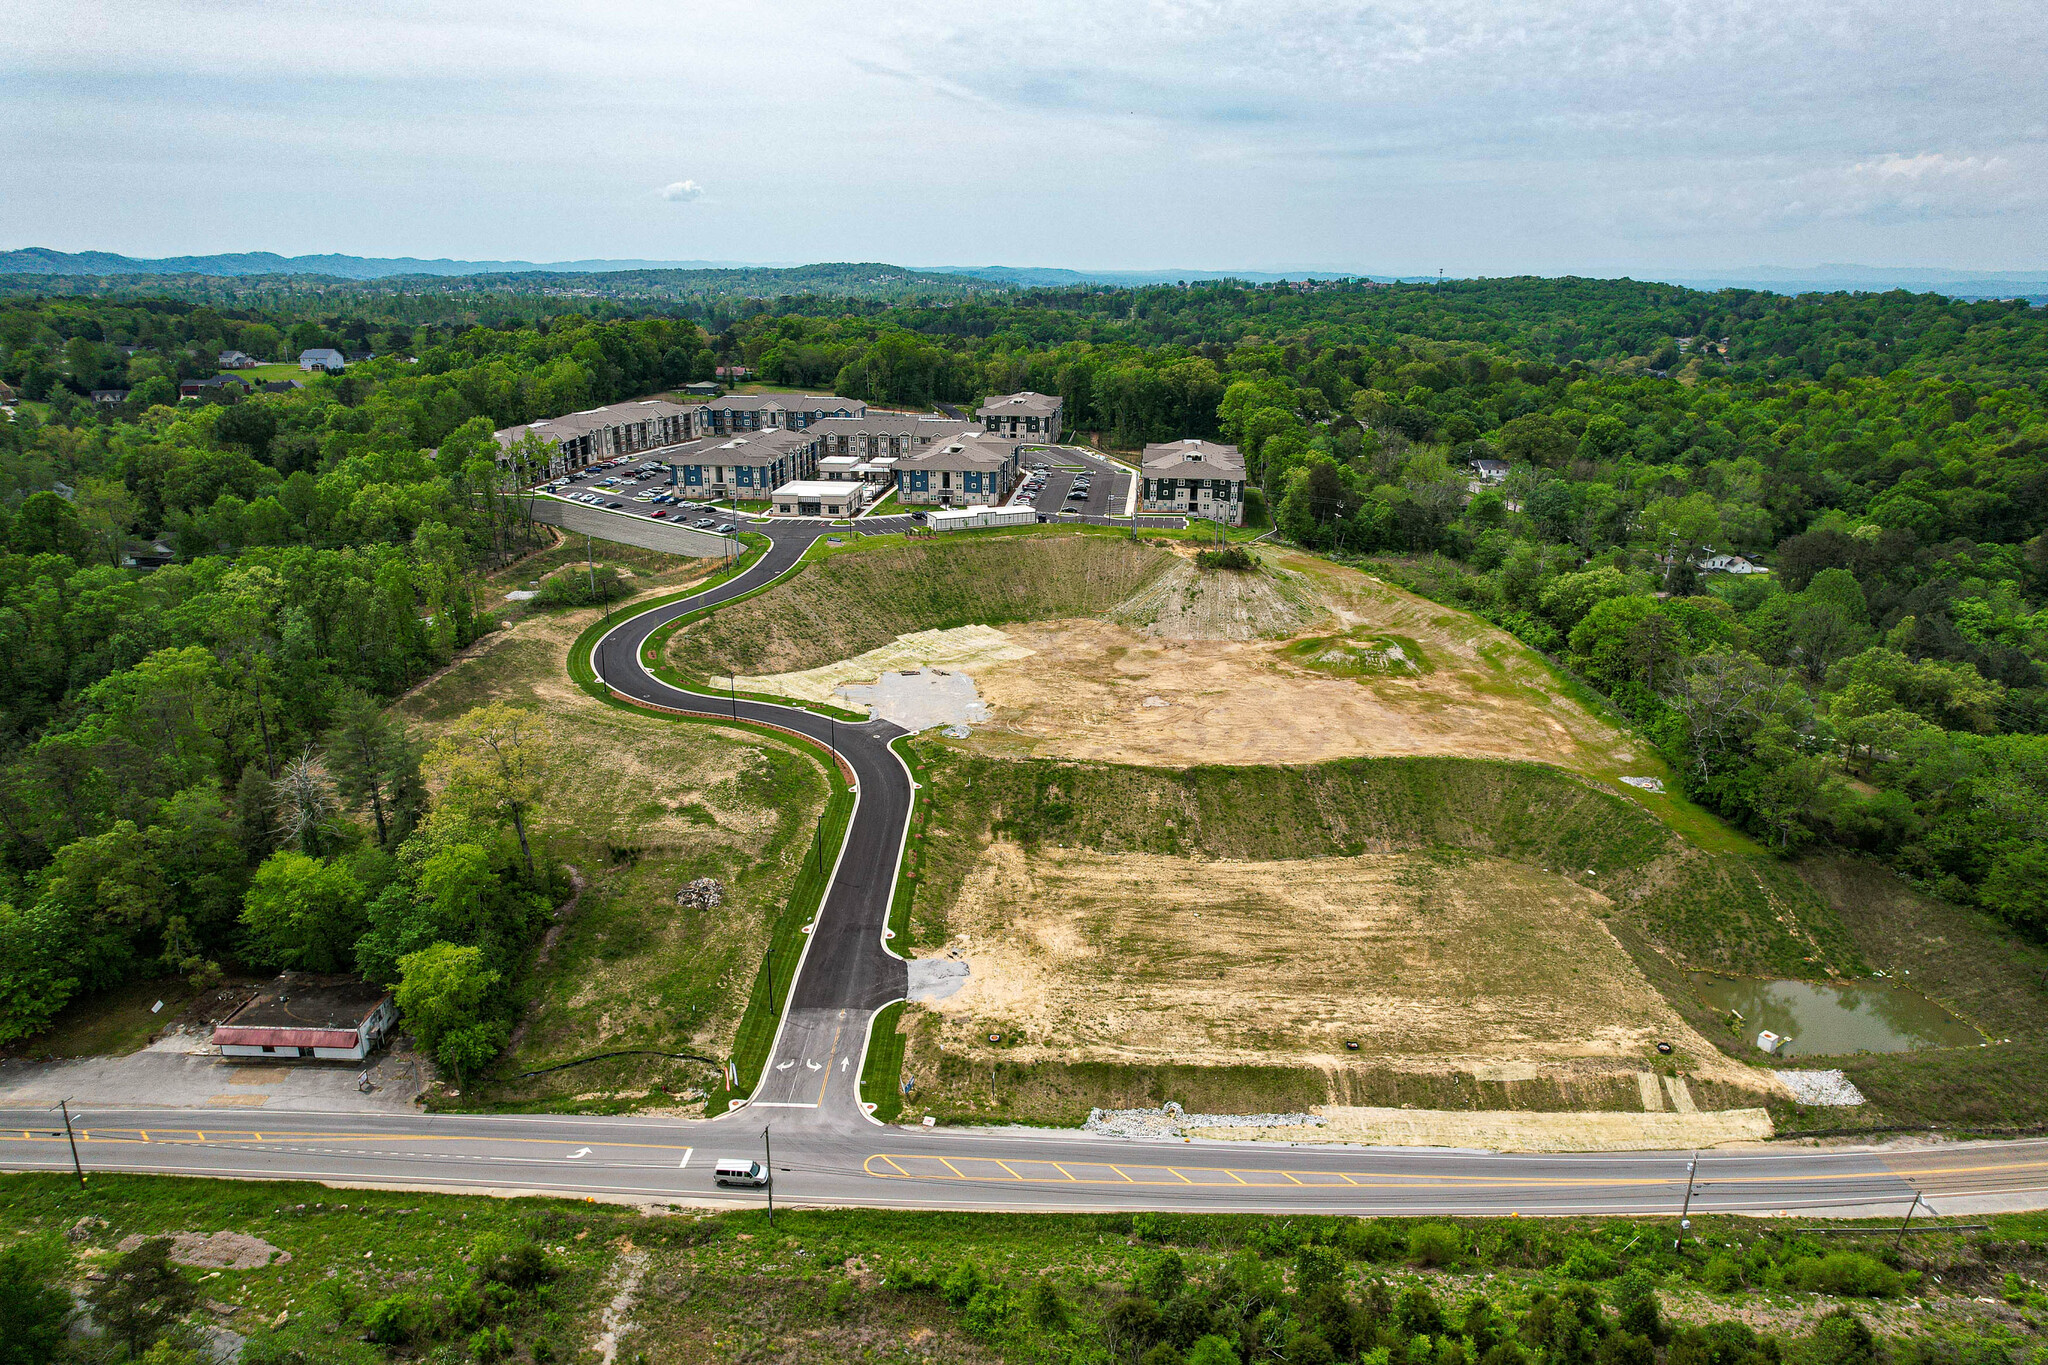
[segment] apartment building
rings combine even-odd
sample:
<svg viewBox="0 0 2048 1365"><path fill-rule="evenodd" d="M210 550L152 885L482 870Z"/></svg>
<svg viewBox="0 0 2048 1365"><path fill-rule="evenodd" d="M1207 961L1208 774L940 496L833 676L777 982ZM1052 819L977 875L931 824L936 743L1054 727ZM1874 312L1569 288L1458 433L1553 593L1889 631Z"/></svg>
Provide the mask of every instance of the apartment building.
<svg viewBox="0 0 2048 1365"><path fill-rule="evenodd" d="M859 418L867 412L865 401L828 395L754 394L750 395L725 395L701 405L708 426L706 434L721 435L776 429L803 430L816 423L829 419Z"/></svg>
<svg viewBox="0 0 2048 1365"><path fill-rule="evenodd" d="M788 483L817 479L819 439L805 432L773 429L724 439L710 438L658 456L676 468L676 493L687 498L761 500L769 498L772 491Z"/></svg>
<svg viewBox="0 0 2048 1365"><path fill-rule="evenodd" d="M1030 391L1013 394L991 397L976 409L975 417L985 431L1032 443L1055 444L1060 438L1063 399Z"/></svg>
<svg viewBox="0 0 2048 1365"><path fill-rule="evenodd" d="M969 430L898 459L893 466L898 497L905 503L952 507L971 503L995 505L1007 498L1017 482L1020 443L1006 436Z"/></svg>
<svg viewBox="0 0 2048 1365"><path fill-rule="evenodd" d="M500 430L494 434L502 450L509 451L531 433L553 446L545 474L557 477L618 456L647 453L703 436L701 405L681 405L658 399L616 404Z"/></svg>
<svg viewBox="0 0 2048 1365"><path fill-rule="evenodd" d="M1146 445L1142 460L1141 508L1148 513L1175 513L1221 522L1227 525L1243 525L1244 514L1245 465L1238 447L1187 437L1180 441Z"/></svg>
<svg viewBox="0 0 2048 1365"><path fill-rule="evenodd" d="M975 429L977 425L962 420L900 412L870 411L858 416L825 418L807 428L821 437L821 456L853 456L870 461L884 457L901 457L927 447L937 441Z"/></svg>

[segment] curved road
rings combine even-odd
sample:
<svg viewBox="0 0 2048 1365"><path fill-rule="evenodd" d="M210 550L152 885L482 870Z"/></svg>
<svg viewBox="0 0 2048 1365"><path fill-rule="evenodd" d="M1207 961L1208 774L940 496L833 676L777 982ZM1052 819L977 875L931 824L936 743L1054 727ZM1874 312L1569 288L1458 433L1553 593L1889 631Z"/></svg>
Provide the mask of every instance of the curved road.
<svg viewBox="0 0 2048 1365"><path fill-rule="evenodd" d="M762 1128L772 1128L777 1200L788 1203L1015 1210L1130 1208L1331 1213L1676 1215L1686 1195L1688 1153L1514 1155L1466 1151L1198 1141L1128 1141L1069 1131L911 1129L879 1125L861 1109L857 1085L874 1012L905 994L906 966L883 939L915 786L889 742L906 732L884 721L836 725L801 709L687 693L655 679L640 662L647 635L680 615L745 594L790 571L825 528L817 523L770 524L771 550L731 582L614 624L592 651L595 671L616 694L643 706L778 725L836 750L856 780L857 803L761 1082L744 1109L703 1121L635 1117L327 1114L102 1105L77 1118L78 1153L86 1168L601 1197L644 1203L757 1204L762 1195L713 1187L710 1168L716 1157L759 1155ZM1923 1208L1947 1214L2048 1206L2048 1140L1897 1148L1760 1148L1701 1155L1690 1199L1694 1211L1897 1217L1920 1194ZM69 1170L70 1148L50 1111L0 1108L0 1168Z"/></svg>

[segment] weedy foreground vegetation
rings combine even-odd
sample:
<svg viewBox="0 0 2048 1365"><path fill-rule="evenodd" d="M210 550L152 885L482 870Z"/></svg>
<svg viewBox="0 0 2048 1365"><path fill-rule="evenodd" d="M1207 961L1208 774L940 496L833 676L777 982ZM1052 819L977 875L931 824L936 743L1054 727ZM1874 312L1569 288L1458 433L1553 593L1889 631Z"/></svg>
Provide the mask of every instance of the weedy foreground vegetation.
<svg viewBox="0 0 2048 1365"><path fill-rule="evenodd" d="M983 1215L841 1211L653 1212L576 1202L329 1189L314 1185L97 1176L83 1192L67 1175L0 1176L0 1351L12 1362L144 1360L183 1365L237 1344L247 1365L582 1361L1039 1362L1086 1365L1247 1365L1254 1361L1434 1365L2034 1365L2044 1357L2048 1219L2001 1215L1980 1231L1933 1228L1894 1247L1891 1224L1828 1224L1848 1237L1704 1216L1677 1248L1675 1220L1438 1220L1171 1214Z"/></svg>

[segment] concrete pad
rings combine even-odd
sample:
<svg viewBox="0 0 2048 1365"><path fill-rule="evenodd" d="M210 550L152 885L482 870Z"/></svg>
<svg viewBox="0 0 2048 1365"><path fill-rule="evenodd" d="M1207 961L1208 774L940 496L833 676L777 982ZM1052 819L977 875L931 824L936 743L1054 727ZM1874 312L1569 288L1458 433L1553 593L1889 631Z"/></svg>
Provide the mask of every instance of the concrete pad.
<svg viewBox="0 0 2048 1365"><path fill-rule="evenodd" d="M1671 1107L1676 1113L1689 1114L1698 1112L1687 1082L1683 1077L1665 1077L1662 1082L1671 1102Z"/></svg>
<svg viewBox="0 0 2048 1365"><path fill-rule="evenodd" d="M1338 1106L1322 1106L1311 1111L1324 1120L1317 1126L1217 1130L1204 1136L1245 1140L1434 1147L1500 1151L1593 1151L1676 1150L1760 1141L1770 1138L1774 1131L1767 1112L1761 1108L1685 1113L1478 1111L1438 1111Z"/></svg>
<svg viewBox="0 0 2048 1365"><path fill-rule="evenodd" d="M882 674L873 685L846 685L837 694L853 705L866 707L871 716L887 720L908 730L919 731L939 726L986 722L991 717L987 705L981 700L973 678L964 673L934 669Z"/></svg>
<svg viewBox="0 0 2048 1365"><path fill-rule="evenodd" d="M908 964L908 998L912 1001L927 1001L944 999L956 993L965 983L971 973L969 963L963 960L940 958L936 959L913 959Z"/></svg>
<svg viewBox="0 0 2048 1365"><path fill-rule="evenodd" d="M814 701L834 701L840 697L842 685L879 679L884 673L934 667L953 671L1028 658L1033 652L1002 631L986 625L971 625L949 629L913 632L900 635L891 643L841 661L806 670L769 675L743 676L736 680L740 690ZM713 686L724 686L726 679L712 679Z"/></svg>
<svg viewBox="0 0 2048 1365"><path fill-rule="evenodd" d="M1634 1077L1638 1085L1642 1107L1645 1112L1660 1112L1665 1108L1662 1092L1656 1074L1649 1072L1637 1072Z"/></svg>

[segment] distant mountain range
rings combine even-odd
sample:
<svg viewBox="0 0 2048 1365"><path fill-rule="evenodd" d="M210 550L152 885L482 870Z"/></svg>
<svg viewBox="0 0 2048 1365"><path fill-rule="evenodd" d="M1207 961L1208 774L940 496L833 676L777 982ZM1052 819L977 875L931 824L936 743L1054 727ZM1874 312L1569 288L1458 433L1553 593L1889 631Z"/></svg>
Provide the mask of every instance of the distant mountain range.
<svg viewBox="0 0 2048 1365"><path fill-rule="evenodd" d="M42 247L0 251L0 276L44 275L69 277L196 276L219 278L298 275L364 281L406 276L444 277L591 274L655 271L787 271L800 280L808 271L878 270L930 276L956 286L970 280L1016 288L1054 288L1093 285L1135 287L1191 281L1365 278L1398 281L1425 280L1428 276L1328 271L1100 270L992 265L967 267L821 266L731 261L604 259L546 262L363 257L339 254L287 256L263 252L144 259L104 252L65 253ZM1984 271L1835 264L1801 268L1762 266L1738 269L1632 273L1636 276L1704 290L1747 288L1781 293L1904 290L1970 298L2022 297L2048 302L2048 271Z"/></svg>
<svg viewBox="0 0 2048 1365"><path fill-rule="evenodd" d="M1783 293L1902 290L1974 299L2024 297L2038 301L2048 293L2048 271L1967 271L1926 267L1881 267L1847 264L1835 264L1798 268L1762 266L1722 271L1674 272L1639 276L1696 289L1748 288Z"/></svg>
<svg viewBox="0 0 2048 1365"><path fill-rule="evenodd" d="M334 254L289 257L263 252L144 259L103 252L66 253L42 247L0 252L0 274L45 274L78 276L149 275L245 276L250 275L313 275L362 280L404 275L455 276L536 272L559 273L603 273L634 270L736 268L753 263L701 261L598 260L539 263L520 261L462 261L447 259L371 258Z"/></svg>

